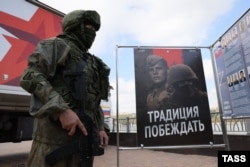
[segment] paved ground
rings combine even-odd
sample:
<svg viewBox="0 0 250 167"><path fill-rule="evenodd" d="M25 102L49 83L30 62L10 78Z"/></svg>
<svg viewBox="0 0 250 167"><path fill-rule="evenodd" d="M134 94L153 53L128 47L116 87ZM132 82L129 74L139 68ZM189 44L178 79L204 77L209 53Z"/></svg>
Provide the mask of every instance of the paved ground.
<svg viewBox="0 0 250 167"><path fill-rule="evenodd" d="M120 150L119 153L119 167L217 167L217 157L206 156L192 155L188 155L171 153L167 153L162 151L144 150ZM96 167L117 167L117 150L115 146L111 146L106 149L106 154L100 157L96 157L95 166Z"/></svg>
<svg viewBox="0 0 250 167"><path fill-rule="evenodd" d="M95 158L94 167L117 167L118 162L119 162L119 167L217 167L217 157L206 156L196 155L189 155L170 153L160 151L144 150L121 150L117 153L117 146L108 146L105 151L105 155ZM25 163L30 147L31 143L29 140L28 142L16 143L8 143L0 144L0 167L25 167L21 164ZM119 161L116 159L119 153Z"/></svg>

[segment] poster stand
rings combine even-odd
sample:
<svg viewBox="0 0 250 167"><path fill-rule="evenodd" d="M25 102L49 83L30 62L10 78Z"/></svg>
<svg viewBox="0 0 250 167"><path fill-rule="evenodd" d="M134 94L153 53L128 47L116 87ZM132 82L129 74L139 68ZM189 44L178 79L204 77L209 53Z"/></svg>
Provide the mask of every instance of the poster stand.
<svg viewBox="0 0 250 167"><path fill-rule="evenodd" d="M223 144L213 144L211 141L210 145L185 145L177 146L179 145L173 146L150 146L144 147L142 144L141 147L119 147L119 150L132 150L147 149L159 150L166 149L186 149L201 148L223 148L227 145Z"/></svg>
<svg viewBox="0 0 250 167"><path fill-rule="evenodd" d="M218 76L216 75L217 71L216 73L215 59L212 53L212 47L209 48L212 61L212 65L214 70L213 69L215 80L216 90L217 94L218 104L219 113L220 117L221 125L223 136L223 140L226 145L225 149L227 150L225 151L230 151L230 147L228 138L227 133L225 122L223 117L222 108L221 103L222 105L221 99L219 95L219 87Z"/></svg>
<svg viewBox="0 0 250 167"><path fill-rule="evenodd" d="M146 149L179 149L188 148L212 148L225 147L226 150L230 150L226 128L224 121L222 117L222 111L221 106L219 101L219 106L220 118L223 136L224 144L213 144L213 142L208 143L210 144L204 145L185 145L177 146L179 145L171 146L161 146L145 147L142 145L139 147L120 147L119 139L119 94L118 96L119 89L119 85L118 81L119 77L118 72L118 62L119 64L118 57L118 52L119 48L145 48L143 49L150 48L165 48L178 49L176 48L183 49L201 49L201 48L210 50L210 54L212 58L212 63L214 70L215 68L215 63L212 54L211 47L207 46L195 46L197 47L191 46L118 46L117 44L116 49L116 118L117 122L116 127L117 133L116 137L117 147L117 167L119 167L119 150L127 150ZM215 81L216 81L217 97L219 97L218 88L218 80L216 76Z"/></svg>

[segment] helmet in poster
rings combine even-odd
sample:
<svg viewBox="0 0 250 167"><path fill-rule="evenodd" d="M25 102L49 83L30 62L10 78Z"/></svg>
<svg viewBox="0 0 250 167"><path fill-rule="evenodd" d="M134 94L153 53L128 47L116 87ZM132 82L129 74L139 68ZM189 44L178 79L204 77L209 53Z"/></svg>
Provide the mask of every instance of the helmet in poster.
<svg viewBox="0 0 250 167"><path fill-rule="evenodd" d="M168 82L171 86L172 85L178 82L189 80L194 80L198 81L198 78L194 71L188 66L184 64L175 64L177 65L173 65L169 70L168 78Z"/></svg>

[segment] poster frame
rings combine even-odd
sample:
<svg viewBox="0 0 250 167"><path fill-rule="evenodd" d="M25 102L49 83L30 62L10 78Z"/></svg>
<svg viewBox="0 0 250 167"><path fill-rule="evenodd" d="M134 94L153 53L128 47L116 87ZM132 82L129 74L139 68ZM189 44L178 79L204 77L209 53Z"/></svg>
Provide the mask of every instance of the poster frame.
<svg viewBox="0 0 250 167"><path fill-rule="evenodd" d="M173 146L149 146L145 147L142 145L139 147L120 147L119 139L120 141L119 132L119 82L119 58L118 60L119 54L119 49L125 48L130 49L138 48L143 49L150 49L154 48L161 49L189 49L209 49L210 51L211 60L212 60L214 75L215 73L213 55L212 56L211 46L142 46L122 45L116 45L116 62L116 112L116 118L117 122L116 126L117 132L116 136L117 146L117 167L119 167L119 151L121 150L125 150L146 149L173 149L194 148L220 148L224 146L225 150L230 150L229 145L227 133L225 124L223 119L221 119L222 132L223 136L224 143L222 144L215 144L211 142L210 144L204 145L205 144L199 145L185 145L177 146L179 145ZM222 105L218 104L219 108L219 113L221 117L222 118L222 111L221 106ZM217 86L218 80L218 78L214 76L216 78L214 78L216 82L216 89L218 90ZM216 91L218 99L219 101L219 93L220 92Z"/></svg>

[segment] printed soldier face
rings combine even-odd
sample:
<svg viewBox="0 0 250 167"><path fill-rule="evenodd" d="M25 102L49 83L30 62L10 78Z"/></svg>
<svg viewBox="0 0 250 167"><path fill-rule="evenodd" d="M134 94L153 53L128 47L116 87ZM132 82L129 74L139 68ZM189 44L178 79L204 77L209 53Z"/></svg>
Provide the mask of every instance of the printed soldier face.
<svg viewBox="0 0 250 167"><path fill-rule="evenodd" d="M149 68L149 75L152 80L155 84L158 84L166 81L167 74L166 71L167 70L163 64L164 63L160 61L154 65L150 67Z"/></svg>

